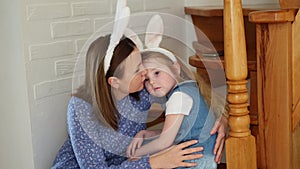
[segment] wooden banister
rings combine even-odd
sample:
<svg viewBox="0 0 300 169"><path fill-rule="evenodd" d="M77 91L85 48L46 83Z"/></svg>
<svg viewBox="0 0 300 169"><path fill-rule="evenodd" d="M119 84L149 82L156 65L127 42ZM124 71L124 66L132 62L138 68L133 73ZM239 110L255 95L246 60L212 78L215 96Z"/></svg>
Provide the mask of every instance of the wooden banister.
<svg viewBox="0 0 300 169"><path fill-rule="evenodd" d="M300 82L300 49L298 46L300 42L300 13L298 10L298 12L293 23L293 30L292 34L293 40L293 49L294 47L293 54L292 62L293 66L292 74L293 82L293 114L292 118L293 122L293 131L297 130L296 129L296 127L298 127L300 123L300 88L299 90Z"/></svg>
<svg viewBox="0 0 300 169"><path fill-rule="evenodd" d="M232 169L257 169L256 158L256 151L255 138L251 134L250 127L249 129L250 121L248 107L247 76L247 63L246 48L244 26L241 0L224 0L224 49L226 54L225 57L225 66L228 88L228 93L227 97L229 104L229 123L230 129L229 136L226 140L226 150L227 168Z"/></svg>
<svg viewBox="0 0 300 169"><path fill-rule="evenodd" d="M279 1L281 8L286 9L292 9L290 8L296 9L300 8L300 1L298 0L279 0Z"/></svg>

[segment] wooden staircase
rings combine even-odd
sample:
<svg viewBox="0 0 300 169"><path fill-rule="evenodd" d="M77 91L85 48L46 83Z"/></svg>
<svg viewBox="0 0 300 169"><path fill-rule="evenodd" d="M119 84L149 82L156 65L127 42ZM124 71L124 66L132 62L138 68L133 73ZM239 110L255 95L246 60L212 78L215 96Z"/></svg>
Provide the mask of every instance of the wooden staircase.
<svg viewBox="0 0 300 169"><path fill-rule="evenodd" d="M245 24L244 20L245 14L242 9L241 0L224 0L223 22L224 26L224 48L225 54L224 58L228 89L228 99L230 110L229 124L230 128L229 136L226 141L226 161L228 169L253 169L257 168L268 169L300 169L300 56L300 13L298 10L300 6L300 0L279 0L279 8L266 10L261 9L249 12L249 23L255 24L255 57L257 64L255 75L255 80L251 80L251 85L257 85L256 92L251 91L257 99L250 101L250 111L256 111L256 118L250 118L248 108L248 90L246 86L248 75L249 56L247 57L246 47L250 46L245 42ZM209 11L201 12L191 14L197 16L210 17L203 14ZM201 20L193 19L195 25L201 28ZM194 55L189 63L197 63ZM192 65L197 67L197 71L202 68L198 64ZM255 136L251 135L251 129ZM252 126L250 131L250 121Z"/></svg>

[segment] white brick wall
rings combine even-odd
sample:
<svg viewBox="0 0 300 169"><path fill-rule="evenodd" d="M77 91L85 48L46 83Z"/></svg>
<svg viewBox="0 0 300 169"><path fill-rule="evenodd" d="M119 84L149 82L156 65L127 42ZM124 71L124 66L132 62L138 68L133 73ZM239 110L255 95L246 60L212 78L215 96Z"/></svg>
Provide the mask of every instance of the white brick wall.
<svg viewBox="0 0 300 169"><path fill-rule="evenodd" d="M63 21L55 22L51 23L51 37L54 39L62 37L67 37L74 36L91 34L92 33L91 20L89 19L79 19L81 20Z"/></svg>
<svg viewBox="0 0 300 169"><path fill-rule="evenodd" d="M72 12L73 16L91 15L101 15L110 14L111 10L111 6L109 0L102 0L104 1L90 2L83 2L73 3L71 4L72 8Z"/></svg>
<svg viewBox="0 0 300 169"><path fill-rule="evenodd" d="M56 57L68 55L72 55L74 52L75 47L73 41L71 40L66 40L62 41L56 41L49 43L38 44L34 44L29 46L29 59L30 61L38 59L44 59L54 57ZM52 52L49 52L50 51Z"/></svg>
<svg viewBox="0 0 300 169"><path fill-rule="evenodd" d="M67 78L48 81L45 81L34 85L34 99L42 99L46 97L49 97L72 91L71 90L70 85L71 83L72 85L72 77ZM71 64L66 63L69 65Z"/></svg>
<svg viewBox="0 0 300 169"><path fill-rule="evenodd" d="M75 64L77 60L77 58L71 58L69 59L57 60L55 63L55 75L58 77L66 75L72 75L75 65Z"/></svg>
<svg viewBox="0 0 300 169"><path fill-rule="evenodd" d="M28 4L26 13L27 19L28 21L37 20L50 19L61 18L70 17L71 15L71 13L70 8L68 3L53 3L51 4L37 4L29 5Z"/></svg>

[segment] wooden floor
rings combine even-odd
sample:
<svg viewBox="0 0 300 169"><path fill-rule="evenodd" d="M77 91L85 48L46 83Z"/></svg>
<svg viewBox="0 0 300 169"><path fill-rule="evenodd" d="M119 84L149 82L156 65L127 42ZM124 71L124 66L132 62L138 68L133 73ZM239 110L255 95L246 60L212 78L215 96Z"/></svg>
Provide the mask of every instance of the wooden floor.
<svg viewBox="0 0 300 169"><path fill-rule="evenodd" d="M224 163L222 163L218 165L217 169L226 169L226 164Z"/></svg>

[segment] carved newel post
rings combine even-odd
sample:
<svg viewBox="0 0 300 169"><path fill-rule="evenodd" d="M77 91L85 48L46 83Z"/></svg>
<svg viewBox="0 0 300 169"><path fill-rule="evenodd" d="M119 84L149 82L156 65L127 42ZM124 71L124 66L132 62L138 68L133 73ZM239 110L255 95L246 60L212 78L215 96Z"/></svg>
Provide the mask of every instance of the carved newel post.
<svg viewBox="0 0 300 169"><path fill-rule="evenodd" d="M255 138L251 135L250 126L250 120L248 108L247 76L247 66L246 45L241 0L224 0L224 39L225 61L225 66L228 88L228 93L227 97L230 109L229 114L229 123L230 129L229 136L226 141L226 151L227 169L256 169L256 151Z"/></svg>

